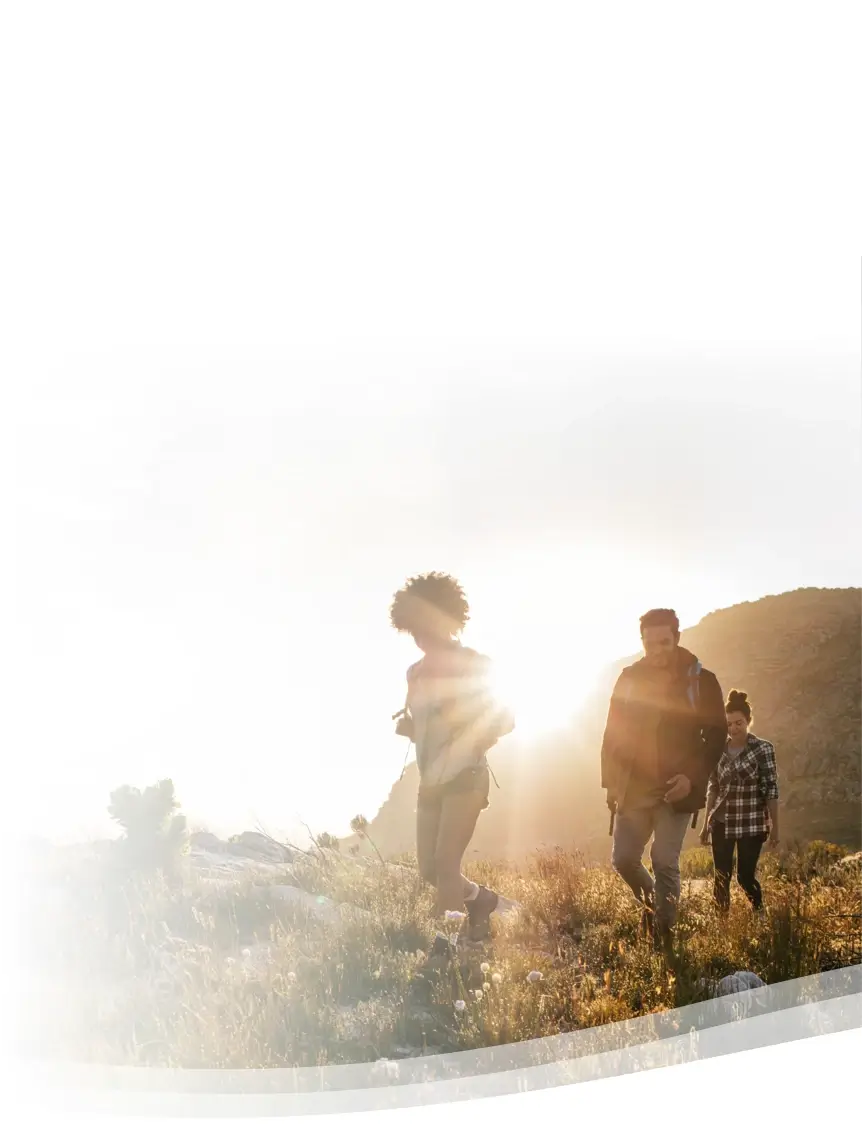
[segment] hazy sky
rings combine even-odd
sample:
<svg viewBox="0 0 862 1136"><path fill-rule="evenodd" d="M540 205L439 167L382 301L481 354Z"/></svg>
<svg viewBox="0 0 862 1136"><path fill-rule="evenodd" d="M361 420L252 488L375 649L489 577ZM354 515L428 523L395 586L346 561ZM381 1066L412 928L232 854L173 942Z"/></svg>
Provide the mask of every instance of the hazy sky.
<svg viewBox="0 0 862 1136"><path fill-rule="evenodd" d="M569 713L601 665L637 649L637 616L650 605L674 605L687 626L714 608L799 586L859 584L859 156L828 107L854 104L840 66L806 81L787 64L780 117L747 112L746 95L758 86L754 55L721 28L738 77L730 88L686 65L705 84L697 99L682 99L655 52L640 59L635 13L614 64L651 77L642 101L627 103L575 33L557 36L535 8L528 28L499 5L490 24L459 5L459 35L448 34L449 6L436 7L433 25L399 7L345 8L326 22L319 10L175 8L166 38L157 3L138 19L113 7L58 8L49 27L18 11L16 50L3 67L23 109L6 128L20 174L11 188L13 284L5 301L18 413L4 420L16 494L14 745L22 809L13 824L66 835L103 825L110 788L172 776L188 816L229 832L259 820L275 831L342 829L357 810L373 814L401 769L403 750L390 725L414 651L388 628L388 600L407 575L435 568L460 575L475 609L467 639L496 658L526 732ZM781 40L829 33L787 26ZM383 27L403 45L386 51ZM610 33L590 16L590 35Z"/></svg>

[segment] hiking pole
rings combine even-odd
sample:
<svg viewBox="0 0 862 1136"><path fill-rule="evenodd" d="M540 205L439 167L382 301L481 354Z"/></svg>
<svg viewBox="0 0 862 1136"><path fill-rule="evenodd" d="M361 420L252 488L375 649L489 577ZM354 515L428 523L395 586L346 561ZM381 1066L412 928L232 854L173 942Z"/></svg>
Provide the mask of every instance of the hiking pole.
<svg viewBox="0 0 862 1136"><path fill-rule="evenodd" d="M617 807L615 803L610 810L611 815L610 820L608 835L613 836L614 829L615 825L615 819Z"/></svg>

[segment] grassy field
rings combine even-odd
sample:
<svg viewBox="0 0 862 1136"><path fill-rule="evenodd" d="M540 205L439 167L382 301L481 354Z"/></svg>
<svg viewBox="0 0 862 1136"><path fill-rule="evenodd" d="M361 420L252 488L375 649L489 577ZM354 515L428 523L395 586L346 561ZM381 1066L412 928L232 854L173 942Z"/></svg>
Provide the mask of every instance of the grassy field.
<svg viewBox="0 0 862 1136"><path fill-rule="evenodd" d="M604 866L588 866L577 855L552 851L520 867L472 863L470 873L521 903L521 910L499 921L494 942L431 966L423 956L438 926L431 916L431 895L409 864L386 864L325 853L268 871L266 884L282 882L350 906L333 922L277 904L256 881L205 888L183 864L170 882L162 877L120 880L102 865L74 877L62 916L35 906L42 923L33 923L25 946L38 973L55 977L56 993L41 979L41 1008L28 1015L28 1053L51 1059L189 1067L246 1068L371 1061L503 1044L611 1022L678 1006L710 996L711 983L737 970L751 970L772 983L860 962L860 863L838 864L841 849L816 844L801 852L765 855L761 875L768 911L756 918L735 885L730 915L722 921L711 906L709 851L687 852L675 957L667 961L640 938L638 912L625 886Z"/></svg>

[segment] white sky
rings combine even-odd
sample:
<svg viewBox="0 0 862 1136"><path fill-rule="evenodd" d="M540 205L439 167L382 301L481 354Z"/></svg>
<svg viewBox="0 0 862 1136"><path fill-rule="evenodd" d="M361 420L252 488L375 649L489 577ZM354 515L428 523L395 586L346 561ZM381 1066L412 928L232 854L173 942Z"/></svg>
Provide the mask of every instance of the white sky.
<svg viewBox="0 0 862 1136"><path fill-rule="evenodd" d="M528 727L570 710L599 666L637 648L637 617L647 606L672 604L689 625L713 608L798 586L858 584L860 156L851 127L860 87L853 47L824 9L814 24L730 3L708 31L711 55L681 49L681 36L701 35L689 5L574 15L567 5L160 5L136 11L118 5L24 6L6 17L0 66L7 158L4 312L17 412L4 418L16 497L14 750L21 826L68 836L103 825L110 788L172 776L187 814L225 832L260 820L278 832L343 828L357 810L373 814L400 771L403 752L390 727L412 651L387 628L388 599L408 573L436 568L461 574L475 610L469 640L498 658Z"/></svg>

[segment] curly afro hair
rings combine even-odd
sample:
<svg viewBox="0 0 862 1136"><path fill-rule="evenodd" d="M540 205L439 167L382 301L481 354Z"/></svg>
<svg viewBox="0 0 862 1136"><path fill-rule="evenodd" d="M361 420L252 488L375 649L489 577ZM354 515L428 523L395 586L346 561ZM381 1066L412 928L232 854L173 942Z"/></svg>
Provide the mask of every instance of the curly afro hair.
<svg viewBox="0 0 862 1136"><path fill-rule="evenodd" d="M395 595L390 607L390 621L393 628L400 632L414 633L419 632L447 637L461 633L469 619L469 606L460 583L452 576L437 571L411 577Z"/></svg>

